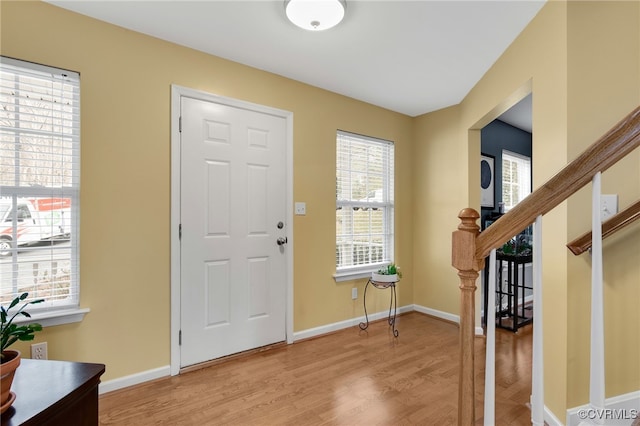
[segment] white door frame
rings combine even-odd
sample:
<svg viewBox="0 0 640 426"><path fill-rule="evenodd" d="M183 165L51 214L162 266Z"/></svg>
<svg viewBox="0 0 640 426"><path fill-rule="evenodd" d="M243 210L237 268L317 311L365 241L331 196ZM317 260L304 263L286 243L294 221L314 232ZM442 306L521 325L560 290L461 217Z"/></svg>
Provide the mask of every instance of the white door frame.
<svg viewBox="0 0 640 426"><path fill-rule="evenodd" d="M180 130L181 97L187 97L281 117L286 120L286 219L287 223L286 230L288 241L285 251L286 261L286 329L286 340L289 344L293 343L293 251L294 247L293 226L293 113L286 111L213 94L172 84L171 89L171 226L170 234L171 238L171 314L170 341L171 351L170 368L172 376L180 373L180 347L179 342L181 301L180 282L181 273L179 227L180 223L180 187L181 165Z"/></svg>

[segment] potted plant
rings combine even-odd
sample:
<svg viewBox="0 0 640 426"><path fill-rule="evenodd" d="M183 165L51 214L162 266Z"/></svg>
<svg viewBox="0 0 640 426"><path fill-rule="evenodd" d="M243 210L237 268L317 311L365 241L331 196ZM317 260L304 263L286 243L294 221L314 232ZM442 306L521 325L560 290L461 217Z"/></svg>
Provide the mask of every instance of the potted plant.
<svg viewBox="0 0 640 426"><path fill-rule="evenodd" d="M25 302L15 313L9 311L28 297L28 293L26 292L12 300L8 307L0 306L0 410L0 414L7 410L11 405L15 399L15 394L10 391L11 386L15 372L19 365L21 356L20 352L16 350L9 350L8 348L17 341L29 341L34 339L34 332L42 330L42 326L37 323L18 325L13 322L19 314L20 315L30 318L30 314L24 311L27 305L41 303L45 299L39 299Z"/></svg>
<svg viewBox="0 0 640 426"><path fill-rule="evenodd" d="M399 267L392 262L386 266L381 268L377 271L372 273L372 281L377 282L381 282L385 283L396 282L402 277L402 274Z"/></svg>

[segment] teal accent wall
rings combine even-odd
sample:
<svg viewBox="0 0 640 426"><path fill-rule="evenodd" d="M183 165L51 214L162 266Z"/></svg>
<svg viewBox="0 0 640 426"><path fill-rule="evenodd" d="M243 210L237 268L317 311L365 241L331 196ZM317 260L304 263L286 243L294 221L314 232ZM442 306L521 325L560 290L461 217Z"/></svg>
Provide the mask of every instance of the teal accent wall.
<svg viewBox="0 0 640 426"><path fill-rule="evenodd" d="M494 185L495 193L495 205L494 209L486 208L481 208L481 217L484 218L494 212L498 212L498 207L502 199L502 149L506 150L532 158L532 134L503 122L499 120L495 120L481 130L481 153L490 155L495 157L495 181ZM532 171L533 169L533 160L532 162Z"/></svg>

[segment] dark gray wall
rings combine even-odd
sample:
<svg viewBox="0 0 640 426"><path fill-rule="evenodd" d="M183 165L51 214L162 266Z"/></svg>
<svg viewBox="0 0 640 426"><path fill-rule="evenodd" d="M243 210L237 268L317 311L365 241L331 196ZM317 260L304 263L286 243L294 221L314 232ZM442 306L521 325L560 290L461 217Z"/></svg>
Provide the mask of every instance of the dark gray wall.
<svg viewBox="0 0 640 426"><path fill-rule="evenodd" d="M494 209L482 208L481 217L483 218L493 211L497 213L499 204L502 200L502 151L503 149L532 158L532 134L505 123L499 120L495 120L486 126L481 131L481 153L490 155L495 157L495 205Z"/></svg>

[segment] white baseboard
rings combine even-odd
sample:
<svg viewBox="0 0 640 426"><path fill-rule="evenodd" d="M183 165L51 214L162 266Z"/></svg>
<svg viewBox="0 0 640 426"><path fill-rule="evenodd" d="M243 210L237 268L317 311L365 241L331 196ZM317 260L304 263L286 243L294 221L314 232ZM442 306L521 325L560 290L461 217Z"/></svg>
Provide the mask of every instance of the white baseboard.
<svg viewBox="0 0 640 426"><path fill-rule="evenodd" d="M325 325L297 332L294 332L293 338L294 342L297 341L314 337L333 332L358 325L361 322L365 321L365 316L360 317ZM368 315L369 322L385 318L389 315L389 310L375 313ZM406 306L396 308L398 314L414 311L414 305L408 305Z"/></svg>
<svg viewBox="0 0 640 426"><path fill-rule="evenodd" d="M365 320L364 316L356 318L301 331L294 333L294 341L305 339L318 336L350 327L355 326ZM403 313L415 311L459 324L459 316L419 305L407 305L398 308L398 313ZM372 321L384 318L388 315L388 311L384 311L369 315L369 320ZM475 330L476 335L483 335L484 331L482 327L476 327Z"/></svg>
<svg viewBox="0 0 640 426"><path fill-rule="evenodd" d="M565 426L560 419L559 419L555 416L553 412L550 411L546 405L544 407L544 419L545 423L549 426Z"/></svg>
<svg viewBox="0 0 640 426"><path fill-rule="evenodd" d="M419 305L414 305L414 310L418 312L422 313L439 318L458 324L460 323L460 319L458 315L455 315L450 313L429 308ZM475 329L475 335L484 335L484 328L477 326Z"/></svg>
<svg viewBox="0 0 640 426"><path fill-rule="evenodd" d="M640 390L629 393L605 399L605 410L593 410L588 404L567 410L567 426L575 426L584 424L597 424L593 422L589 423L589 420L602 420L608 426L630 426L634 421L634 417L640 418Z"/></svg>
<svg viewBox="0 0 640 426"><path fill-rule="evenodd" d="M145 371L131 375L99 383L99 394L103 394L109 392L121 389L146 382L157 379L170 376L170 367L168 364L167 366Z"/></svg>
<svg viewBox="0 0 640 426"><path fill-rule="evenodd" d="M418 312L439 318L452 322L459 324L460 320L459 316L449 313L437 310L419 305L414 305L414 310Z"/></svg>

